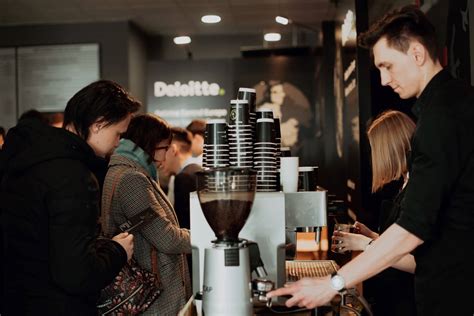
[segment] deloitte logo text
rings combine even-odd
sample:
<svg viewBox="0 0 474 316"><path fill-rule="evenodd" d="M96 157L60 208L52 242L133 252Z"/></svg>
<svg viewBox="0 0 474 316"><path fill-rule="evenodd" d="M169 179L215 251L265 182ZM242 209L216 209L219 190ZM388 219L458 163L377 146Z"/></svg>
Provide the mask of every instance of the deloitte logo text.
<svg viewBox="0 0 474 316"><path fill-rule="evenodd" d="M168 84L159 80L154 83L154 93L155 97L177 97L200 96L221 96L225 94L225 90L221 88L217 83L210 83L210 84L206 81L196 81L190 80L187 84L177 81L173 84Z"/></svg>

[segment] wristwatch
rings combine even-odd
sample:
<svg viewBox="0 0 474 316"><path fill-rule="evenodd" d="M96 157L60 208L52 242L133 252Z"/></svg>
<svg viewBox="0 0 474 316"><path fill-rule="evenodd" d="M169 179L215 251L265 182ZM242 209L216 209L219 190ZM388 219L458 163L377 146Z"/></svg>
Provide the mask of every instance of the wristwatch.
<svg viewBox="0 0 474 316"><path fill-rule="evenodd" d="M345 290L345 281L343 277L335 272L331 274L331 276L330 283L332 288L341 293L342 292Z"/></svg>

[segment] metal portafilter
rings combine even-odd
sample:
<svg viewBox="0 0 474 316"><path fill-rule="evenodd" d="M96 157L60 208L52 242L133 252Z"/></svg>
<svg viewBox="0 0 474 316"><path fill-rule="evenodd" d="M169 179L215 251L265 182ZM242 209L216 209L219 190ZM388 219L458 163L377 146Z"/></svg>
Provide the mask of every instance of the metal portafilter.
<svg viewBox="0 0 474 316"><path fill-rule="evenodd" d="M263 302L267 302L268 305L271 306L271 299L267 298L266 294L271 291L275 288L275 286L274 282L270 280L257 278L257 279L252 280L252 290L254 294L255 297L257 297L258 301Z"/></svg>
<svg viewBox="0 0 474 316"><path fill-rule="evenodd" d="M249 250L250 266L250 271L257 273L257 278L252 281L252 288L253 296L258 298L256 299L261 302L266 302L270 304L269 300L266 296L267 293L274 289L275 285L273 281L265 279L268 275L265 269L264 264L261 258L259 248L257 243L248 240L247 246Z"/></svg>

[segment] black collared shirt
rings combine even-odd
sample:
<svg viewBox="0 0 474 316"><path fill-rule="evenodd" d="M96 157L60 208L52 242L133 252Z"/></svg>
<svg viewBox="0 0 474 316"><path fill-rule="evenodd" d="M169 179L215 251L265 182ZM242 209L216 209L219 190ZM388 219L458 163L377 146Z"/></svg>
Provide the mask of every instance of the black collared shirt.
<svg viewBox="0 0 474 316"><path fill-rule="evenodd" d="M452 78L446 70L442 70L431 80L414 105L414 112L418 117L417 127L412 142L411 162L409 179L397 224L404 228L425 242L415 250L416 267L415 288L419 315L473 315L474 305L469 302L473 299L474 273L474 226L474 89L461 81Z"/></svg>

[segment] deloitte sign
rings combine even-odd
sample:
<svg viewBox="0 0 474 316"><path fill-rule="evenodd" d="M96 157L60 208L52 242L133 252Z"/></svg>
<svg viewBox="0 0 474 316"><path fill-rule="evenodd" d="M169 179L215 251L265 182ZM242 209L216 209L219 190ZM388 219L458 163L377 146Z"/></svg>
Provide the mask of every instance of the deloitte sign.
<svg viewBox="0 0 474 316"><path fill-rule="evenodd" d="M191 80L186 83L182 83L179 81L175 81L174 84L168 84L162 81L156 81L154 84L154 97L180 97L203 96L222 96L225 94L225 90L221 88L217 83L209 83L206 81L195 81Z"/></svg>

